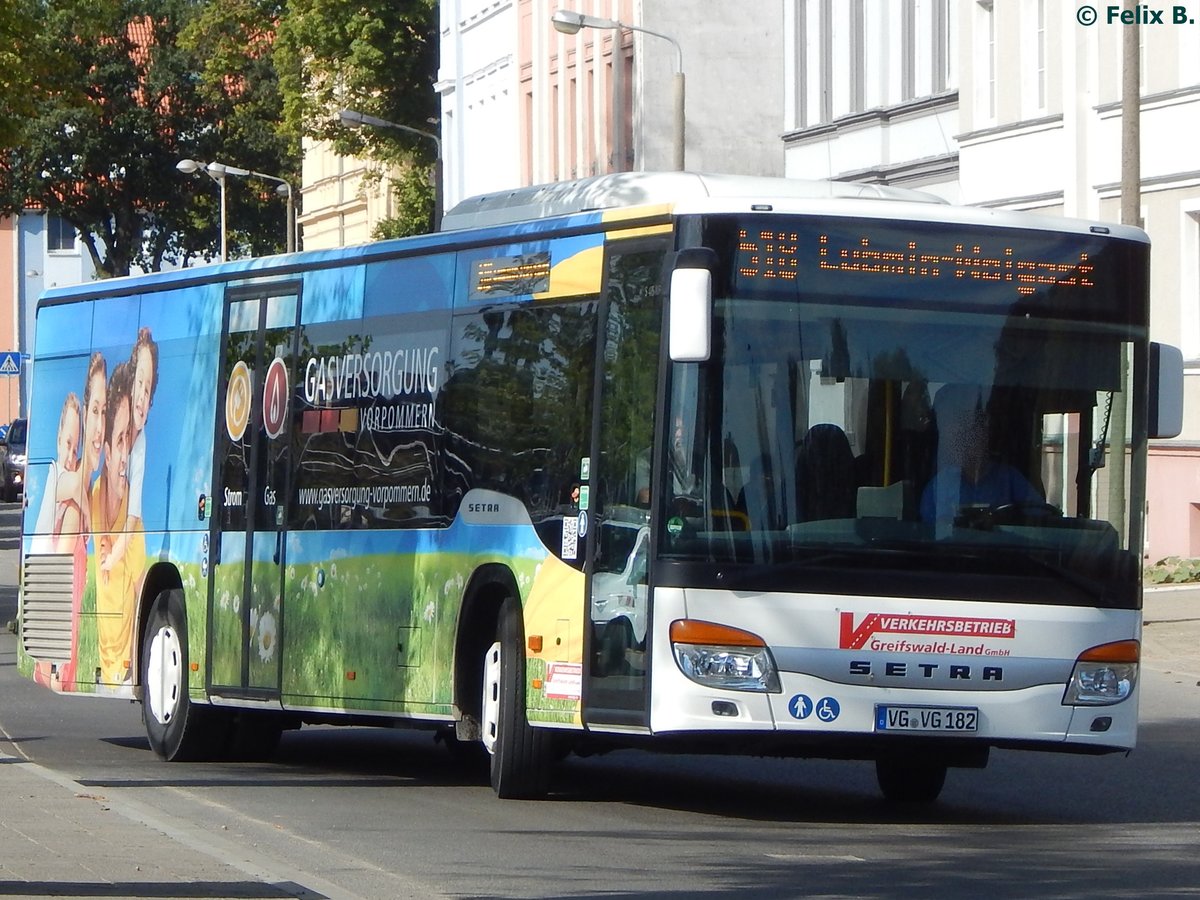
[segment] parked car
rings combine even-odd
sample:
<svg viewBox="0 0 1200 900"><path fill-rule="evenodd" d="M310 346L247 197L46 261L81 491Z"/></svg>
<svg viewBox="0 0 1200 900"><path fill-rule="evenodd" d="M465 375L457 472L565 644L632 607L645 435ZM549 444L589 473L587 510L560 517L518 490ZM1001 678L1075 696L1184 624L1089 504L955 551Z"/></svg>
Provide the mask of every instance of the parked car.
<svg viewBox="0 0 1200 900"><path fill-rule="evenodd" d="M27 421L23 418L12 420L0 442L0 498L6 501L14 501L23 494L25 478L27 429Z"/></svg>
<svg viewBox="0 0 1200 900"><path fill-rule="evenodd" d="M597 662L598 671L610 675L644 671L647 601L647 574L649 550L649 527L643 524L609 520L602 523L598 539L602 546L601 556L609 565L599 565L593 577L591 608L591 617L598 657Z"/></svg>

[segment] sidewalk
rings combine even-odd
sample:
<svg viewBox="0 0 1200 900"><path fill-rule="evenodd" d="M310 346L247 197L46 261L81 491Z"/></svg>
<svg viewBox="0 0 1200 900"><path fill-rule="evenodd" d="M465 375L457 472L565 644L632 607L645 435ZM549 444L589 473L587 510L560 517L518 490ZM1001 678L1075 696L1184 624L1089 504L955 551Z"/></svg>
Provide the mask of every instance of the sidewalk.
<svg viewBox="0 0 1200 900"><path fill-rule="evenodd" d="M1144 589L1143 628L1143 663L1167 671L1196 677L1200 682L1200 585L1150 586Z"/></svg>
<svg viewBox="0 0 1200 900"><path fill-rule="evenodd" d="M0 754L0 897L130 898L313 898L329 897L257 867L230 842L184 830L158 819L152 812L133 803L112 801L100 792L89 791L70 779L22 758Z"/></svg>

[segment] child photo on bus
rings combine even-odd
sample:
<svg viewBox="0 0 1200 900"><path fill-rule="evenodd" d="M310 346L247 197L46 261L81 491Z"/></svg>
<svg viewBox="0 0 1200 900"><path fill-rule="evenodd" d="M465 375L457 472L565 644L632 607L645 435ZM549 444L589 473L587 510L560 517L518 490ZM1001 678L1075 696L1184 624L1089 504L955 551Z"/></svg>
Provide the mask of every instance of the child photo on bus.
<svg viewBox="0 0 1200 900"><path fill-rule="evenodd" d="M133 417L132 410L133 369L127 361L117 365L110 380L104 440L104 465L91 495L91 513L95 544L94 555L97 571L105 575L96 579L97 635L101 682L108 684L120 684L129 679L133 628L133 608L145 563L144 539L140 532L131 536L120 560L115 562L109 560L118 537L129 528L129 492L128 469Z"/></svg>
<svg viewBox="0 0 1200 900"><path fill-rule="evenodd" d="M127 467L128 497L128 519L126 529L116 540L100 565L101 579L107 580L113 568L120 564L134 532L141 532L143 528L142 500L146 455L145 425L158 380L158 349L149 328L143 326L139 331L128 364L133 374L131 401L131 442Z"/></svg>
<svg viewBox="0 0 1200 900"><path fill-rule="evenodd" d="M56 442L56 457L51 461L37 519L38 548L42 552L71 552L75 534L79 532L82 521L82 507L79 476L82 427L82 408L78 395L71 391L65 399L60 414Z"/></svg>

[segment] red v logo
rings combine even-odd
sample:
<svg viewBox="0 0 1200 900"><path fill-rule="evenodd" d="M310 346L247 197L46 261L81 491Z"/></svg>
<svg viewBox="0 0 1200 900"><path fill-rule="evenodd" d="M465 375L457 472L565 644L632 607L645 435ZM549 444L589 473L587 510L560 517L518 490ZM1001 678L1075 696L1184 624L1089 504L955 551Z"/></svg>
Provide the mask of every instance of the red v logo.
<svg viewBox="0 0 1200 900"><path fill-rule="evenodd" d="M859 625L855 628L853 612L841 612L840 617L840 633L839 648L844 649L859 649L863 647L869 637L879 629L880 617L878 613L868 614Z"/></svg>

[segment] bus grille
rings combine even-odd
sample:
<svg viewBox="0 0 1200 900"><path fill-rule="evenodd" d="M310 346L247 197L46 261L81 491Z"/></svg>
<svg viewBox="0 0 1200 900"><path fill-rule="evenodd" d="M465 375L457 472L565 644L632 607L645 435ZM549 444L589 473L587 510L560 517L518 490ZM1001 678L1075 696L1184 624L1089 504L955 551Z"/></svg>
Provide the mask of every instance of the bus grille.
<svg viewBox="0 0 1200 900"><path fill-rule="evenodd" d="M25 652L35 659L58 663L69 661L71 649L71 621L74 554L48 554L43 555L27 555L24 560L21 632Z"/></svg>

